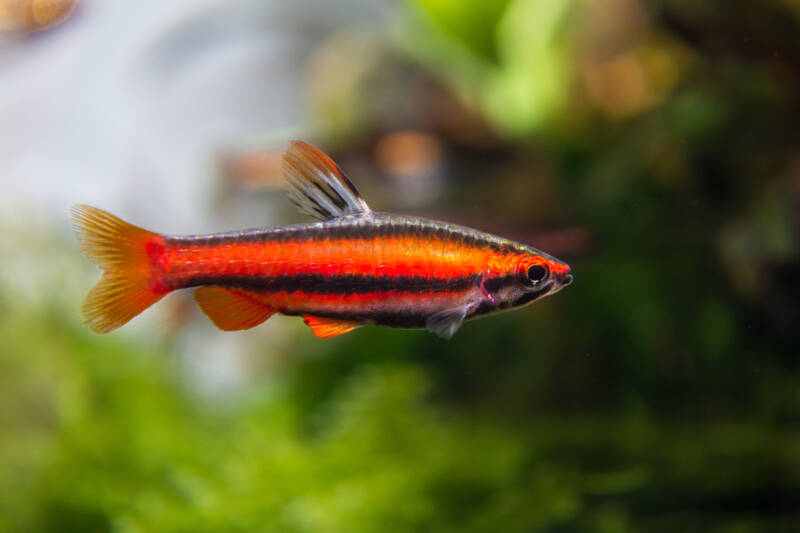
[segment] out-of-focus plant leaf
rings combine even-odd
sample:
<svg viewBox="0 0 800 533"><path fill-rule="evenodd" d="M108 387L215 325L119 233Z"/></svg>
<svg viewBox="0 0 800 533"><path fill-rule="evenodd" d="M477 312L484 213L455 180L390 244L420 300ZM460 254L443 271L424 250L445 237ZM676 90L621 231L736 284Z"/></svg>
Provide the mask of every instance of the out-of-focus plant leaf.
<svg viewBox="0 0 800 533"><path fill-rule="evenodd" d="M505 132L513 134L525 134L541 126L562 108L567 99L568 76L566 51L560 38L565 16L573 0L514 0L508 7L499 23L496 37L501 60L499 66L489 77L483 95L483 105L495 124Z"/></svg>
<svg viewBox="0 0 800 533"><path fill-rule="evenodd" d="M411 3L426 16L417 21L423 33L406 33L403 45L424 62L431 65L453 82L463 96L485 111L488 117L499 131L509 135L526 134L544 125L564 103L569 72L565 67L566 51L562 37L563 22L573 0L514 0L487 3L455 2L448 0L418 0Z"/></svg>
<svg viewBox="0 0 800 533"><path fill-rule="evenodd" d="M498 53L496 40L497 26L507 6L513 0L490 0L479 2L467 2L456 0L408 0L411 4L428 16L430 20L444 33L480 59L491 62L497 61Z"/></svg>

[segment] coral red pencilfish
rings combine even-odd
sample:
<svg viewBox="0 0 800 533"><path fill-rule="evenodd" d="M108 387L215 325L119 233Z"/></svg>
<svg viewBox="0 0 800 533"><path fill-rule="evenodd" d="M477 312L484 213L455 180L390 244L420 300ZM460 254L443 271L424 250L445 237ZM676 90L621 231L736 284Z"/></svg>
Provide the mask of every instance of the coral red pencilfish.
<svg viewBox="0 0 800 533"><path fill-rule="evenodd" d="M573 281L569 266L536 249L465 227L425 219L372 212L348 178L328 156L308 144L296 140L283 155L283 166L289 185L289 196L302 212L317 218L322 222L208 235L177 236L157 234L134 226L89 205L72 207L72 223L81 251L101 268L104 274L88 294L82 309L86 322L95 333L107 333L118 328L173 290L196 287L195 298L202 309L221 330L249 329L267 320L274 313L303 316L317 337L333 337L366 324L404 328L427 328L449 339L465 320L525 305L561 289Z"/></svg>

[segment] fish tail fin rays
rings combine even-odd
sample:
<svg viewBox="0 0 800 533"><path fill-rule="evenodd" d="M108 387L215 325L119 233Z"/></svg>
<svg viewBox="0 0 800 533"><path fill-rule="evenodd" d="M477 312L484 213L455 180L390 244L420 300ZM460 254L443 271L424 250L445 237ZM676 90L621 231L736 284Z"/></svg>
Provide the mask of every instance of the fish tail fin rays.
<svg viewBox="0 0 800 533"><path fill-rule="evenodd" d="M302 141L293 141L283 155L283 168L289 187L288 196L301 212L321 220L327 220L350 214L362 214L371 213L370 209L356 188L331 158L316 148Z"/></svg>
<svg viewBox="0 0 800 533"><path fill-rule="evenodd" d="M164 249L164 240L162 236L130 224L102 210L87 205L78 205L71 208L71 223L80 251L103 271L102 277L90 290L82 306L82 314L85 322L95 333L102 334L108 333L123 325L160 299L169 291L154 279L154 262Z"/></svg>
<svg viewBox="0 0 800 533"><path fill-rule="evenodd" d="M265 300L263 296L255 292L216 286L202 286L195 291L195 299L202 310L218 328L224 331L233 331L249 329L262 323L272 316L275 311Z"/></svg>

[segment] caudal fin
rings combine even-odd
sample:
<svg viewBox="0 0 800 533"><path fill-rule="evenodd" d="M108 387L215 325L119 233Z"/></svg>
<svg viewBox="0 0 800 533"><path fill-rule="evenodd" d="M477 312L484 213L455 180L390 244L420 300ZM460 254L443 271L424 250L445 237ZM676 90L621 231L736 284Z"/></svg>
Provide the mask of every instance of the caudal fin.
<svg viewBox="0 0 800 533"><path fill-rule="evenodd" d="M71 208L72 227L81 252L103 271L102 277L90 290L82 306L82 314L86 323L95 333L102 334L108 333L123 325L164 296L168 291L153 281L154 264L165 247L163 237L157 234L132 225L102 210L87 205L78 205Z"/></svg>

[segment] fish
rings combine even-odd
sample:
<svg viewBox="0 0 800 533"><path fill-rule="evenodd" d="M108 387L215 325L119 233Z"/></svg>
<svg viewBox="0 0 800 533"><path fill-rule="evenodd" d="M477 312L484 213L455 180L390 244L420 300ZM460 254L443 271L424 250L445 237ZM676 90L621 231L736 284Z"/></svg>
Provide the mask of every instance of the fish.
<svg viewBox="0 0 800 533"><path fill-rule="evenodd" d="M314 222L203 235L166 235L142 229L100 209L83 204L71 207L71 223L80 251L102 271L101 277L88 293L82 307L83 320L94 333L105 334L115 330L173 291L195 288L194 297L200 308L221 331L249 330L277 314L302 317L317 338L335 337L365 325L429 330L449 340L466 320L519 308L556 293L574 280L569 265L535 248L463 226L422 218L372 211L349 178L328 155L304 141L292 141L282 156L282 162L289 198L301 212L318 220Z"/></svg>

